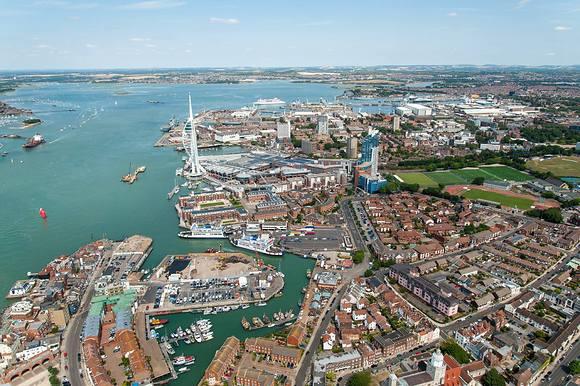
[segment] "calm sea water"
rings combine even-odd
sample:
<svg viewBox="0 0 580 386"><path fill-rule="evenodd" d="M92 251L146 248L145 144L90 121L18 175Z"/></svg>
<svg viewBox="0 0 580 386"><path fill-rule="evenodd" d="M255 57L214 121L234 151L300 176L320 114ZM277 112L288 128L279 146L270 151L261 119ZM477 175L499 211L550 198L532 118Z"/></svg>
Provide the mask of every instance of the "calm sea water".
<svg viewBox="0 0 580 386"><path fill-rule="evenodd" d="M24 278L27 271L36 271L56 256L70 253L92 240L104 237L118 239L140 233L154 238L154 249L144 267L153 267L167 254L184 253L216 247L216 242L208 240L190 241L177 238L177 218L172 202L167 200L166 193L174 186L174 170L180 166L182 154L170 149L152 148L160 133L159 128L173 115L181 119L186 113L187 92L191 92L195 111L217 108L235 108L250 104L257 99L277 97L287 101L325 98L331 100L342 92L327 85L280 82L259 82L254 84L232 85L112 85L47 83L21 87L14 92L1 95L0 99L12 105L33 110L44 123L31 129L20 129L18 121L0 121L0 133L16 133L28 136L38 132L43 134L48 143L29 151L22 150L22 140L0 139L9 155L0 159L0 294L6 294L15 279ZM200 379L202 372L226 337L233 334L242 338L250 334L243 331L239 322L242 316L250 317L295 307L301 296L300 290L306 283L305 271L313 262L291 255L280 258L266 258L267 262L279 266L286 276L284 296L271 301L267 307L256 307L211 317L215 327L215 340L183 347L177 353L195 354L197 362L190 371L172 384L178 385L192 384ZM118 179L129 170L130 166L147 165L147 170L134 185L123 184ZM168 330L191 323L197 316L192 313L173 316ZM47 211L48 221L42 221L37 213L41 206ZM250 333L257 336L268 331L263 330ZM8 303L1 297L0 306L5 307ZM161 101L157 105L146 101ZM224 249L234 250L227 244Z"/></svg>

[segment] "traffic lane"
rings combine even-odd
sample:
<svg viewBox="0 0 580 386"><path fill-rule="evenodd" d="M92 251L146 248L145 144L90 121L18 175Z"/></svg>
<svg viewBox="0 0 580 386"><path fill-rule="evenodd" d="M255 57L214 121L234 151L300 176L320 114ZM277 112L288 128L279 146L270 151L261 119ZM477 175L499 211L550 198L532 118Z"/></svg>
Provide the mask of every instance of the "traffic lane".
<svg viewBox="0 0 580 386"><path fill-rule="evenodd" d="M80 353L81 339L81 332L84 319L88 313L88 311L84 311L83 313L77 315L74 320L72 328L65 347L66 352L68 353L69 379L72 385L85 385L84 379L80 378L80 362L77 357Z"/></svg>
<svg viewBox="0 0 580 386"><path fill-rule="evenodd" d="M574 360L580 358L580 341L577 339L572 347L562 359L558 361L557 367L552 370L552 374L548 377L546 377L542 380L541 385L552 386L557 386L565 384L568 380L572 378L568 372L568 365Z"/></svg>
<svg viewBox="0 0 580 386"><path fill-rule="evenodd" d="M364 241L361 236L359 231L355 224L353 214L349 206L349 201L343 201L341 204L341 208L349 230L357 249L361 250L364 249L365 245Z"/></svg>

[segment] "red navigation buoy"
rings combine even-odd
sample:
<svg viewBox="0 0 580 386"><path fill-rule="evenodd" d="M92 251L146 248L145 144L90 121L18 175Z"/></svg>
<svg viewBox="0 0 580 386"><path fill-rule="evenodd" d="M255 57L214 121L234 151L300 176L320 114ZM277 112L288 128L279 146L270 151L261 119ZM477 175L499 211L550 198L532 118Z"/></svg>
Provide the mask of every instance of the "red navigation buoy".
<svg viewBox="0 0 580 386"><path fill-rule="evenodd" d="M39 209L39 214L41 218L46 219L47 217L46 211L42 208Z"/></svg>

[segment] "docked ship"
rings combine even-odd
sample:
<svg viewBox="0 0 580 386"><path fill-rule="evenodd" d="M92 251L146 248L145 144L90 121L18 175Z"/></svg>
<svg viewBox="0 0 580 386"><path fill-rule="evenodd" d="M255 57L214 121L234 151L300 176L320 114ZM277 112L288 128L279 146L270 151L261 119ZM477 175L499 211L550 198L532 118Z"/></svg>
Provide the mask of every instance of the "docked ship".
<svg viewBox="0 0 580 386"><path fill-rule="evenodd" d="M258 99L255 103L254 101L254 106L258 107L263 106L277 106L286 104L286 102L278 98L273 98L271 99Z"/></svg>
<svg viewBox="0 0 580 386"><path fill-rule="evenodd" d="M153 318L152 320L151 318L150 324L154 326L160 325L164 325L170 322L169 321L168 319L161 319Z"/></svg>
<svg viewBox="0 0 580 386"><path fill-rule="evenodd" d="M274 246L274 239L269 234L265 233L260 235L249 235L245 234L240 238L237 239L235 238L230 239L233 244L237 247L273 256L280 256L283 254L282 250Z"/></svg>
<svg viewBox="0 0 580 386"><path fill-rule="evenodd" d="M210 225L199 226L195 224L193 224L189 231L183 231L178 233L179 238L196 239L210 239L227 238L222 227Z"/></svg>
<svg viewBox="0 0 580 386"><path fill-rule="evenodd" d="M37 146L43 143L45 143L45 139L44 138L41 134L37 133L31 137L27 139L27 140L22 146L22 147L27 149L36 147Z"/></svg>
<svg viewBox="0 0 580 386"><path fill-rule="evenodd" d="M188 356L180 355L182 356L175 357L172 362L174 366L185 366L193 364L195 360L194 356Z"/></svg>
<svg viewBox="0 0 580 386"><path fill-rule="evenodd" d="M168 132L178 126L179 122L174 118L172 118L168 123L160 128L161 131L164 132Z"/></svg>

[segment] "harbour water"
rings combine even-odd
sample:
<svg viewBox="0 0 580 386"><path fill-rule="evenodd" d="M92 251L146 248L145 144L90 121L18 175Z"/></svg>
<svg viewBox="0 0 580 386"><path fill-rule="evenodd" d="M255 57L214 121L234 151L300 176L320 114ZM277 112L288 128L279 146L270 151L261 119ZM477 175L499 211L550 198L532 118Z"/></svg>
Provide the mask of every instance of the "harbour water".
<svg viewBox="0 0 580 386"><path fill-rule="evenodd" d="M33 128L20 129L19 121L4 121L0 123L0 134L14 133L27 137L39 131L45 138L47 143L28 151L21 149L22 140L0 139L9 155L0 160L0 307L9 305L3 296L16 279L25 277L27 271L36 271L56 256L69 253L92 240L104 237L119 239L134 234L142 234L154 238L154 249L144 268L155 266L165 255L201 251L219 245L217 240L184 240L177 237L177 218L172 202L167 200L167 193L174 185L174 170L180 166L182 154L170 149L152 148L160 133L159 129L172 115L181 118L186 114L187 93L191 92L195 110L242 107L260 98L278 97L286 101L324 98L330 101L342 91L329 85L282 82L258 82L253 84L171 85L44 83L21 87L15 91L0 95L0 99L14 106L33 110L44 123ZM242 316L250 317L295 308L301 297L300 289L306 284L305 272L313 263L296 256L286 255L280 258L265 258L266 262L280 267L285 274L286 284L283 296L272 300L266 307L258 307L210 316L215 328L215 339L209 342L180 347L176 353L194 354L197 360L192 370L173 383L177 385L194 384L226 337L233 334L241 338L267 333L270 328L246 333L239 322ZM130 166L147 165L147 170L134 185L120 183L120 177L128 172ZM191 323L198 314L172 315L168 330ZM46 210L48 217L45 222L37 215L40 207ZM234 250L232 246L225 244L224 250ZM206 150L217 155L219 150Z"/></svg>

